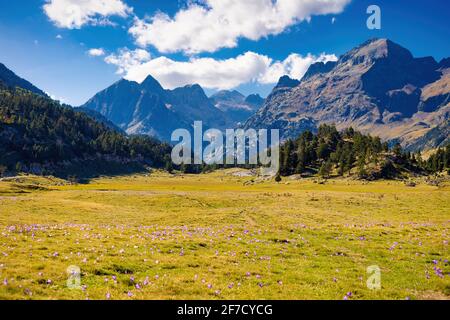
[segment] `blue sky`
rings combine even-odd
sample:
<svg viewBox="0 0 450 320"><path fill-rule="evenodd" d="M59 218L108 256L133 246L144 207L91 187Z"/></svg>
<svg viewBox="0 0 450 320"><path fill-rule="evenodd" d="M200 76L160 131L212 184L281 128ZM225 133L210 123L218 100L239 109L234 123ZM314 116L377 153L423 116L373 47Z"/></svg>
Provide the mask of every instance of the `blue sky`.
<svg viewBox="0 0 450 320"><path fill-rule="evenodd" d="M268 94L279 76L284 73L299 78L312 62L332 60L353 47L372 37L386 37L411 50L415 56L432 56L439 60L450 55L450 11L446 0L415 1L335 0L332 8L326 0L278 0L279 4L268 0L250 0L238 2L231 0L184 1L180 0L111 0L104 2L97 0L19 0L15 1L0 1L0 61L18 74L58 99L76 106L83 103L97 92L105 88L122 77L138 81L150 73L168 88L193 82L200 83L209 94L220 89L237 89L246 94L257 92L264 96ZM372 4L379 5L382 13L382 30L368 30L366 8Z"/></svg>

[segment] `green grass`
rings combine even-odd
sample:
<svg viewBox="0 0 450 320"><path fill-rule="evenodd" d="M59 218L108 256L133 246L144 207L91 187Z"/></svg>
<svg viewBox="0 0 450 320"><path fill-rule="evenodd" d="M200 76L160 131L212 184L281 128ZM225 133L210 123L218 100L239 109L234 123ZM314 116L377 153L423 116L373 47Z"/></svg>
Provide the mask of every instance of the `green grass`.
<svg viewBox="0 0 450 320"><path fill-rule="evenodd" d="M152 174L96 179L85 185L69 185L60 180L25 176L17 181L0 182L0 299L105 299L108 292L112 299L342 299L348 291L353 293L351 299L445 299L450 298L449 259L450 186L435 187L422 183L410 188L396 181L364 183L346 180L332 180L319 185L312 180L251 183L252 178L241 178L230 175L230 171L219 171L205 175L170 175L158 172ZM366 268L377 264L381 269L382 290L368 290ZM81 267L83 290L67 288L67 269L71 264ZM444 274L442 278L434 271L435 261Z"/></svg>

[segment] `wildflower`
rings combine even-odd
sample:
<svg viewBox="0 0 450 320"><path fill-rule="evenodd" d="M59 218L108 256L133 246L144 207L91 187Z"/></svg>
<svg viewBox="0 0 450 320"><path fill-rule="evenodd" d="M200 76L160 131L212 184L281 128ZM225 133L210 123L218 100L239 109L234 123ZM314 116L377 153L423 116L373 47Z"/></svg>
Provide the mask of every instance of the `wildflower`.
<svg viewBox="0 0 450 320"><path fill-rule="evenodd" d="M48 279L47 282L47 284L51 284L54 282L50 279Z"/></svg>
<svg viewBox="0 0 450 320"><path fill-rule="evenodd" d="M107 300L110 300L111 296L111 295L109 292L105 294L107 295L105 296Z"/></svg>
<svg viewBox="0 0 450 320"><path fill-rule="evenodd" d="M353 293L352 295L352 292L347 292L343 299L343 300L347 300L352 297Z"/></svg>
<svg viewBox="0 0 450 320"><path fill-rule="evenodd" d="M132 297L133 295L133 294L130 290L127 294L128 297Z"/></svg>
<svg viewBox="0 0 450 320"><path fill-rule="evenodd" d="M210 284L207 285L208 289L212 289L213 286Z"/></svg>
<svg viewBox="0 0 450 320"><path fill-rule="evenodd" d="M8 281L6 277L3 282L3 285L7 286L8 285Z"/></svg>
<svg viewBox="0 0 450 320"><path fill-rule="evenodd" d="M441 269L437 267L432 268L434 269L435 273L438 277L442 278L444 277L443 273Z"/></svg>

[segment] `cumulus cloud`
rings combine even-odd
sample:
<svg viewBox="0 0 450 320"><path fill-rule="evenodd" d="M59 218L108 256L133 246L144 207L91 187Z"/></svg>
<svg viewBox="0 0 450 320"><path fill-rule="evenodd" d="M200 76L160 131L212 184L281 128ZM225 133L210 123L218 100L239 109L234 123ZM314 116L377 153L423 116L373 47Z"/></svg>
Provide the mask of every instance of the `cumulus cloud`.
<svg viewBox="0 0 450 320"><path fill-rule="evenodd" d="M112 24L107 17L114 16L126 17L132 12L132 8L128 6L121 0L46 0L46 3L43 7L45 13L54 24L59 28L78 29L87 24L102 25Z"/></svg>
<svg viewBox="0 0 450 320"><path fill-rule="evenodd" d="M214 52L221 48L229 48L236 47L239 39L244 38L256 41L264 37L279 34L291 26L306 20L307 21L314 15L340 14L351 0L276 0L203 0L201 1L191 1L187 7L177 12L173 18L164 13L158 13L154 16L143 19L135 18L134 24L129 30L130 34L134 37L138 45L145 47L151 45L155 47L161 52L165 53L182 52L193 54L203 52Z"/></svg>
<svg viewBox="0 0 450 320"><path fill-rule="evenodd" d="M311 64L317 62L323 62L337 60L335 55L320 54L321 56L292 54L282 61L275 61L267 56L252 52L248 52L233 58L219 60L211 58L192 58L187 61L176 61L165 57L151 58L147 51L140 49L132 51L123 48L119 53L106 57L105 62L118 66L118 73L123 75L126 79L141 82L150 74L154 77L166 88L171 89L189 84L198 83L204 88L221 90L234 88L246 83L260 83L267 84L276 83L282 75L287 75L298 79L302 78Z"/></svg>
<svg viewBox="0 0 450 320"><path fill-rule="evenodd" d="M294 79L301 79L307 71L311 64L318 62L338 61L336 55L332 54L321 54L320 56L316 56L311 54L304 56L297 54L290 54L285 60L281 61L275 61L271 63L271 64L260 78L258 82L268 84L277 82L281 76L286 75Z"/></svg>
<svg viewBox="0 0 450 320"><path fill-rule="evenodd" d="M137 49L132 51L126 48L125 48L119 50L118 54L112 54L106 57L105 60L108 64L116 65L118 68L117 74L124 74L135 68L139 68L141 66L145 63L151 60L150 54L145 50L141 49ZM140 82L145 79L145 78L138 80L134 80Z"/></svg>
<svg viewBox="0 0 450 320"><path fill-rule="evenodd" d="M93 57L97 57L106 55L105 54L105 53L104 49L100 48L95 48L91 49L87 51L88 55L92 56Z"/></svg>

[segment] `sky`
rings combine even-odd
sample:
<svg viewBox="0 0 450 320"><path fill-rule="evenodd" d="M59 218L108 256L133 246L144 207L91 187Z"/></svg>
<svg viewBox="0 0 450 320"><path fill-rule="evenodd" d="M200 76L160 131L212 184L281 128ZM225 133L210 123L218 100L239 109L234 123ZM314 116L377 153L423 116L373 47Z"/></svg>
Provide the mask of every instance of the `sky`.
<svg viewBox="0 0 450 320"><path fill-rule="evenodd" d="M416 57L433 56L437 61L450 56L450 12L447 0L408 1L367 0L18 0L14 1L0 1L0 62L56 99L74 106L83 104L96 93L122 78L139 82L151 74L167 89L194 83L200 84L209 95L219 90L237 89L244 94L258 93L266 97L280 77L286 74L299 80L313 62L336 60L342 54L371 38L388 38L410 50ZM378 5L381 10L381 30L370 30L365 23L370 16L366 9L371 5Z"/></svg>

